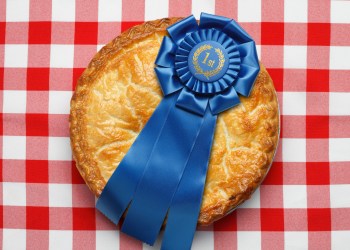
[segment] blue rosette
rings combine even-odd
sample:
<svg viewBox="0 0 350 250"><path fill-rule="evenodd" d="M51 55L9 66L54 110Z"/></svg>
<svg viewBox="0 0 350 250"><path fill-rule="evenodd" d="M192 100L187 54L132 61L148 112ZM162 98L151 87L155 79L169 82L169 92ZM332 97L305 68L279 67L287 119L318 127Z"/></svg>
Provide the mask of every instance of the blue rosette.
<svg viewBox="0 0 350 250"><path fill-rule="evenodd" d="M220 113L235 106L240 103L238 94L248 97L260 69L255 43L252 39L234 20L219 16L201 13L199 25L192 15L167 28L170 37L164 37L156 61L155 71L164 95L163 99L108 182L97 202L97 208L116 224L127 210L121 230L126 233L149 244L153 245L158 235L164 220L168 217L161 249L190 249L196 228L204 187L217 116Z"/></svg>

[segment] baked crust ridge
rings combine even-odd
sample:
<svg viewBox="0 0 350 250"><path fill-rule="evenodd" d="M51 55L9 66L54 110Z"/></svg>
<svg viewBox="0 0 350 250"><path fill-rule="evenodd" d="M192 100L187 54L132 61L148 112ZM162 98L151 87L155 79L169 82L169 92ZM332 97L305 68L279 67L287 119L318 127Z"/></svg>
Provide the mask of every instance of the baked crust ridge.
<svg viewBox="0 0 350 250"><path fill-rule="evenodd" d="M165 28L183 18L164 18L135 26L118 36L100 50L94 57L79 79L75 92L71 100L71 112L69 117L71 145L77 168L91 191L98 197L101 193L109 178L151 115L161 99L162 95L153 70L153 62L160 46L161 38L167 33ZM273 160L279 138L279 114L277 98L272 80L265 68L261 63L261 69L249 98L240 97L242 104L219 115L217 123L200 214L198 220L198 225L208 225L224 216L250 197L266 175Z"/></svg>

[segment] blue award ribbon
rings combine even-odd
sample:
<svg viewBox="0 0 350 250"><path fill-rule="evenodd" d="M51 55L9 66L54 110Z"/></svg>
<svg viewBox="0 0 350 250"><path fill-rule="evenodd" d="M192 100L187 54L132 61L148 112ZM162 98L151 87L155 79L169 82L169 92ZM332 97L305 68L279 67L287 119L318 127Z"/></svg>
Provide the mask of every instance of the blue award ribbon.
<svg viewBox="0 0 350 250"><path fill-rule="evenodd" d="M223 17L202 13L199 26L192 15L167 28L170 37L164 37L156 62L155 71L164 95L163 99L107 183L97 202L97 208L117 225L124 212L126 216L121 231L151 245L155 242L166 216L167 220L162 246L163 250L180 249L190 249L198 220L217 116L218 114L239 104L238 94L248 97L260 69L255 44L251 37L233 20Z"/></svg>

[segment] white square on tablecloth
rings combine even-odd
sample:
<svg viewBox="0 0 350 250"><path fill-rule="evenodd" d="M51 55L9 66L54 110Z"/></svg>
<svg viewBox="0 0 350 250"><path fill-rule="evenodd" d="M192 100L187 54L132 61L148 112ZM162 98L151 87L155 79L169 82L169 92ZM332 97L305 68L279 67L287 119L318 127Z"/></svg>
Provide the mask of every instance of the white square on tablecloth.
<svg viewBox="0 0 350 250"><path fill-rule="evenodd" d="M72 156L71 152L70 141L69 137L49 137L48 161L49 160L53 160L64 161L64 160L68 161L72 160Z"/></svg>
<svg viewBox="0 0 350 250"><path fill-rule="evenodd" d="M192 0L192 13L198 21L200 18L201 11L202 12L211 14L215 14L215 0L205 0L207 1L199 0Z"/></svg>
<svg viewBox="0 0 350 250"><path fill-rule="evenodd" d="M283 204L284 208L307 208L307 190L305 185L283 185Z"/></svg>
<svg viewBox="0 0 350 250"><path fill-rule="evenodd" d="M26 184L24 183L7 182L3 182L3 205L8 206L26 206Z"/></svg>
<svg viewBox="0 0 350 250"><path fill-rule="evenodd" d="M119 231L113 230L97 230L96 233L96 250L115 250L118 245L119 247Z"/></svg>
<svg viewBox="0 0 350 250"><path fill-rule="evenodd" d="M331 1L331 22L334 23L345 23L349 24L350 22L350 1Z"/></svg>
<svg viewBox="0 0 350 250"><path fill-rule="evenodd" d="M72 184L49 184L49 206L52 207L72 207Z"/></svg>
<svg viewBox="0 0 350 250"><path fill-rule="evenodd" d="M6 21L9 22L18 22L22 21L27 22L29 21L29 0L7 0L5 5L6 7Z"/></svg>
<svg viewBox="0 0 350 250"><path fill-rule="evenodd" d="M28 64L28 45L24 44L5 44L5 59L4 63L5 67L12 68L26 68Z"/></svg>
<svg viewBox="0 0 350 250"><path fill-rule="evenodd" d="M96 52L100 51L105 45L106 44L98 44L96 48L97 49Z"/></svg>
<svg viewBox="0 0 350 250"><path fill-rule="evenodd" d="M306 23L308 18L308 1L306 0L285 0L284 3L284 22L301 23Z"/></svg>
<svg viewBox="0 0 350 250"><path fill-rule="evenodd" d="M247 249L252 250L260 250L261 248L261 232L247 231L237 231L237 249L241 249L243 250Z"/></svg>
<svg viewBox="0 0 350 250"><path fill-rule="evenodd" d="M282 140L281 138L282 148L282 158L284 162L305 162L306 160L306 139L298 138L283 138Z"/></svg>
<svg viewBox="0 0 350 250"><path fill-rule="evenodd" d="M350 55L350 47L346 46L330 46L330 63L329 67L330 69L349 70L350 66L350 59L349 61ZM349 15L350 17L350 13L349 11Z"/></svg>
<svg viewBox="0 0 350 250"><path fill-rule="evenodd" d="M261 58L261 45L256 45L256 48L259 61Z"/></svg>
<svg viewBox="0 0 350 250"><path fill-rule="evenodd" d="M350 230L346 230L348 231L332 231L331 234L331 246L332 250L342 250L346 249L343 247L348 246L346 247L350 246Z"/></svg>
<svg viewBox="0 0 350 250"><path fill-rule="evenodd" d="M52 0L52 21L56 21L73 22L75 21L75 1L69 0Z"/></svg>
<svg viewBox="0 0 350 250"><path fill-rule="evenodd" d="M283 45L284 61L284 68L301 69L306 69L307 63L307 48L306 46L298 45L285 45L284 47Z"/></svg>
<svg viewBox="0 0 350 250"><path fill-rule="evenodd" d="M346 161L350 161L350 138L330 138L329 141L329 159L331 162Z"/></svg>
<svg viewBox="0 0 350 250"><path fill-rule="evenodd" d="M196 233L195 233L192 245L192 250L201 250L203 249L210 250L214 249L214 233L211 231L196 231Z"/></svg>
<svg viewBox="0 0 350 250"><path fill-rule="evenodd" d="M70 101L73 93L71 92L73 91L49 91L49 114L69 114L70 112Z"/></svg>
<svg viewBox="0 0 350 250"><path fill-rule="evenodd" d="M306 249L307 249L308 243L308 232L302 231L298 232L284 232L285 238L284 244L285 250Z"/></svg>
<svg viewBox="0 0 350 250"><path fill-rule="evenodd" d="M26 249L26 230L24 229L5 229L7 228L3 229L3 250Z"/></svg>
<svg viewBox="0 0 350 250"><path fill-rule="evenodd" d="M329 101L329 115L350 115L350 93L330 92L329 95L330 100Z"/></svg>
<svg viewBox="0 0 350 250"><path fill-rule="evenodd" d="M73 232L69 230L49 230L49 249L52 250L62 250L60 249L68 250L72 249L73 236Z"/></svg>
<svg viewBox="0 0 350 250"><path fill-rule="evenodd" d="M52 46L51 44L50 57L50 67L53 68L73 68L74 54L74 45L61 45L53 44Z"/></svg>
<svg viewBox="0 0 350 250"><path fill-rule="evenodd" d="M253 194L250 199L247 200L239 207L240 209L245 208L259 208L261 207L260 202L260 186Z"/></svg>
<svg viewBox="0 0 350 250"><path fill-rule="evenodd" d="M19 113L23 114L26 113L26 91L14 90L4 90L3 93L3 113Z"/></svg>
<svg viewBox="0 0 350 250"><path fill-rule="evenodd" d="M329 103L329 115L350 115L350 93L330 92L329 95L330 98Z"/></svg>
<svg viewBox="0 0 350 250"><path fill-rule="evenodd" d="M168 16L169 3L168 0L145 0L145 21L159 19Z"/></svg>
<svg viewBox="0 0 350 250"><path fill-rule="evenodd" d="M26 159L26 137L24 136L3 136L3 159Z"/></svg>
<svg viewBox="0 0 350 250"><path fill-rule="evenodd" d="M238 0L238 21L241 22L261 22L261 0Z"/></svg>
<svg viewBox="0 0 350 250"><path fill-rule="evenodd" d="M330 199L331 207L334 208L350 208L350 184L338 184L336 185L330 185Z"/></svg>
<svg viewBox="0 0 350 250"><path fill-rule="evenodd" d="M122 0L101 0L103 1L98 1L98 21L101 22L120 22L122 18Z"/></svg>
<svg viewBox="0 0 350 250"><path fill-rule="evenodd" d="M283 99L282 104L283 102L283 107L282 111L283 115L306 115L306 93L304 92L283 92Z"/></svg>

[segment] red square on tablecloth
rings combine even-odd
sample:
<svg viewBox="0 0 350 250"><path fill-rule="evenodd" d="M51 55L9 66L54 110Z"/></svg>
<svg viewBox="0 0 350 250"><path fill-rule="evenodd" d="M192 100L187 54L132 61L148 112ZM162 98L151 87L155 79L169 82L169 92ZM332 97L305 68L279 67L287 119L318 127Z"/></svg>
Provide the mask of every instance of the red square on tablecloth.
<svg viewBox="0 0 350 250"><path fill-rule="evenodd" d="M95 208L73 208L73 230L95 230L96 228L95 215Z"/></svg>
<svg viewBox="0 0 350 250"><path fill-rule="evenodd" d="M26 182L29 183L48 183L48 161L46 160L26 160Z"/></svg>
<svg viewBox="0 0 350 250"><path fill-rule="evenodd" d="M82 74L85 69L86 68L74 68L73 71L73 84L72 89L75 90L76 88L76 87L78 80Z"/></svg>
<svg viewBox="0 0 350 250"><path fill-rule="evenodd" d="M283 163L281 162L273 162L268 174L265 179L263 183L265 185L282 185L283 183Z"/></svg>
<svg viewBox="0 0 350 250"><path fill-rule="evenodd" d="M262 231L283 231L284 229L284 213L283 209L271 208L261 208L261 227Z"/></svg>
<svg viewBox="0 0 350 250"><path fill-rule="evenodd" d="M75 38L74 40L75 44L90 44L94 45L97 44L98 28L98 23L96 22L76 22L75 25Z"/></svg>
<svg viewBox="0 0 350 250"><path fill-rule="evenodd" d="M230 214L223 219L219 220L214 223L214 230L217 231L236 231L237 229L237 214L235 210L234 212Z"/></svg>
<svg viewBox="0 0 350 250"><path fill-rule="evenodd" d="M329 136L329 116L315 116L310 115L306 116L306 137L309 138L328 138Z"/></svg>
<svg viewBox="0 0 350 250"><path fill-rule="evenodd" d="M307 40L308 45L318 45L329 46L330 44L330 35L331 25L328 23L308 23L308 33L307 31L308 37L308 42Z"/></svg>
<svg viewBox="0 0 350 250"><path fill-rule="evenodd" d="M331 229L331 209L329 208L309 208L308 210L307 208L308 214L308 230L311 231L330 231Z"/></svg>
<svg viewBox="0 0 350 250"><path fill-rule="evenodd" d="M33 114L27 113L26 116L26 132L27 136L48 136L48 115L46 114Z"/></svg>
<svg viewBox="0 0 350 250"><path fill-rule="evenodd" d="M307 72L307 91L316 92L328 92L329 90L329 70L321 69L308 69Z"/></svg>
<svg viewBox="0 0 350 250"><path fill-rule="evenodd" d="M72 181L71 179L72 184L85 184L85 181L84 180L77 169L75 161L72 161L72 173L71 171Z"/></svg>
<svg viewBox="0 0 350 250"><path fill-rule="evenodd" d="M6 23L4 22L0 22L0 44L4 44L5 42L5 37Z"/></svg>
<svg viewBox="0 0 350 250"><path fill-rule="evenodd" d="M27 206L26 209L26 228L29 229L33 229L48 230L49 228L49 208L47 207L39 207Z"/></svg>
<svg viewBox="0 0 350 250"><path fill-rule="evenodd" d="M284 43L284 23L276 22L262 22L261 27L261 44L266 45L283 45Z"/></svg>
<svg viewBox="0 0 350 250"><path fill-rule="evenodd" d="M308 162L306 163L307 183L309 185L329 185L330 180L329 163L330 162Z"/></svg>
<svg viewBox="0 0 350 250"><path fill-rule="evenodd" d="M282 91L283 89L283 76L284 70L282 69L270 68L272 69L267 69L269 74L273 80L274 88L275 86L276 91Z"/></svg>
<svg viewBox="0 0 350 250"><path fill-rule="evenodd" d="M137 24L141 24L144 22L140 21L125 21L121 23L121 32L123 32L134 26L139 25Z"/></svg>
<svg viewBox="0 0 350 250"><path fill-rule="evenodd" d="M27 90L49 90L49 78L50 72L49 68L28 68L27 71Z"/></svg>
<svg viewBox="0 0 350 250"><path fill-rule="evenodd" d="M51 42L51 22L30 22L29 25L29 44L50 44Z"/></svg>

